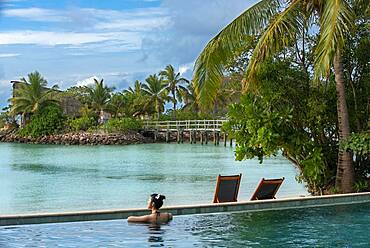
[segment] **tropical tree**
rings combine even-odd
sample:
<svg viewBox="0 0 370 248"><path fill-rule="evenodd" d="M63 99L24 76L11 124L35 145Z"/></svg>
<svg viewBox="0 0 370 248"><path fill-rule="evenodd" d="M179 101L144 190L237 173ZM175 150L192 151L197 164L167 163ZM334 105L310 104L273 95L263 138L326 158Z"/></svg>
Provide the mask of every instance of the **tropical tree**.
<svg viewBox="0 0 370 248"><path fill-rule="evenodd" d="M28 80L22 78L19 82L15 82L13 96L10 100L12 106L10 112L13 116L18 114L22 114L22 121L21 125L24 126L25 124L26 118L35 113L45 106L54 105L59 104L55 97L55 91L59 87L55 85L50 89L46 88L47 82L37 70L35 72L28 74Z"/></svg>
<svg viewBox="0 0 370 248"><path fill-rule="evenodd" d="M145 79L146 83L142 85L144 94L148 96L149 98L149 102L148 100L147 105L154 105L156 115L158 120L162 111L163 113L165 101L166 102L168 100L166 88L166 84L155 74L154 74Z"/></svg>
<svg viewBox="0 0 370 248"><path fill-rule="evenodd" d="M193 83L191 83L187 85L186 90L185 90L181 92L183 100L184 100L184 104L182 108L182 109L197 112L195 113L199 112L199 108L197 100L196 94Z"/></svg>
<svg viewBox="0 0 370 248"><path fill-rule="evenodd" d="M113 88L110 88L103 83L103 79L102 78L99 82L98 80L94 78L94 86L90 87L86 86L87 96L88 101L94 110L98 113L100 118L102 117L103 113L106 108L111 97L111 93L113 90Z"/></svg>
<svg viewBox="0 0 370 248"><path fill-rule="evenodd" d="M138 80L136 80L133 87L130 86L129 88L123 91L123 95L124 95L127 101L126 107L125 110L127 116L140 116L155 112L153 111L154 107L147 104L148 102L148 96L144 93L143 88L143 84Z"/></svg>
<svg viewBox="0 0 370 248"><path fill-rule="evenodd" d="M289 1L269 0L262 0L245 11L228 25L209 42L196 61L194 79L199 96L199 100L203 103L213 102L216 93L220 86L225 63L235 56L234 51L240 49L250 35L261 35L252 54L242 82L244 91L251 90L256 83L255 77L263 61L290 45L306 33L312 22L317 22L319 29L319 35L317 44L315 48L315 81L319 82L322 77L327 77L331 71L331 67L334 67L337 96L337 109L339 136L340 140L346 139L350 134L349 120L345 94L342 60L342 51L345 41L345 34L351 31L354 17L351 7L346 0L293 0ZM351 154L339 148L336 181L336 188L341 192L352 192L352 187L354 180L354 168Z"/></svg>
<svg viewBox="0 0 370 248"><path fill-rule="evenodd" d="M178 102L182 102L182 97L181 91L186 91L186 88L182 85L180 84L184 83L188 83L189 85L189 81L185 78L181 77L180 72L175 73L175 70L172 65L167 65L165 69L158 74L164 78L163 82L168 85L166 85L166 87L167 91L171 93L171 100L173 104L173 119L176 119L176 106Z"/></svg>
<svg viewBox="0 0 370 248"><path fill-rule="evenodd" d="M112 117L117 117L124 114L127 102L127 99L125 95L121 93L117 92L119 93L114 93L111 97L107 105L107 109L112 115Z"/></svg>
<svg viewBox="0 0 370 248"><path fill-rule="evenodd" d="M132 94L130 95L141 95L143 93L142 88L142 83L138 80L137 79L134 83L134 88L131 87L131 86L127 89L123 91L124 94L128 95Z"/></svg>

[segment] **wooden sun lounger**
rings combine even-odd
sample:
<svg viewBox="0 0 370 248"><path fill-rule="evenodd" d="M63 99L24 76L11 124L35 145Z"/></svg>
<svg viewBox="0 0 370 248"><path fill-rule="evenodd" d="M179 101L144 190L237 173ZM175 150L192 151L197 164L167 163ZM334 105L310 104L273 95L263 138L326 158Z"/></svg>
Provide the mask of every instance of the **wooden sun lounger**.
<svg viewBox="0 0 370 248"><path fill-rule="evenodd" d="M219 175L218 177L214 198L213 203L230 202L236 202L239 190L240 182L242 173L238 175L227 176L223 176Z"/></svg>
<svg viewBox="0 0 370 248"><path fill-rule="evenodd" d="M256 200L271 199L275 199L275 196L283 181L284 181L284 177L280 179L268 179L262 178L256 190L251 198L251 200Z"/></svg>

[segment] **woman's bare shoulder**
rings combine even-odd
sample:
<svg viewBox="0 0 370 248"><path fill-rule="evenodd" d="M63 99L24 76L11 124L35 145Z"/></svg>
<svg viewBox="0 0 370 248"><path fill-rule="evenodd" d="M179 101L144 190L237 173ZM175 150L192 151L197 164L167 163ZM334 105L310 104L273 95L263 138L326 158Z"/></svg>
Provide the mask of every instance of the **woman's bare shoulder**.
<svg viewBox="0 0 370 248"><path fill-rule="evenodd" d="M127 218L128 222L151 222L152 218L152 216L150 215L146 215L142 216L131 216Z"/></svg>

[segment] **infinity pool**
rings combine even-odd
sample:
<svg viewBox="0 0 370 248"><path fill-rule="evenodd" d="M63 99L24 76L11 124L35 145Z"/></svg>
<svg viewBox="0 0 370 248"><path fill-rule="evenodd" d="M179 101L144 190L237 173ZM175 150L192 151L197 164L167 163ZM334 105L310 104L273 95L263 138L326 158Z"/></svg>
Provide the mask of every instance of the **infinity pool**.
<svg viewBox="0 0 370 248"><path fill-rule="evenodd" d="M126 220L35 225L10 227L0 227L0 247L10 248L27 247L124 247L370 247L369 231L370 227L370 203L361 204L314 208L260 212L248 213L239 213L208 215L176 216L170 224L160 226L141 224L128 224Z"/></svg>
<svg viewBox="0 0 370 248"><path fill-rule="evenodd" d="M212 202L215 188L217 174L243 174L240 189L239 200L246 200L250 198L258 183L261 178L286 177L277 197L308 195L304 185L298 183L295 179L298 172L290 162L280 156L267 160L261 165L255 160L238 162L234 160L233 148L220 146L209 145L205 146L185 144L152 144L121 146L69 146L14 144L0 143L0 214L7 214L41 212L49 212L119 208L144 207L149 194L155 192L164 193L167 197L165 205L208 203Z"/></svg>

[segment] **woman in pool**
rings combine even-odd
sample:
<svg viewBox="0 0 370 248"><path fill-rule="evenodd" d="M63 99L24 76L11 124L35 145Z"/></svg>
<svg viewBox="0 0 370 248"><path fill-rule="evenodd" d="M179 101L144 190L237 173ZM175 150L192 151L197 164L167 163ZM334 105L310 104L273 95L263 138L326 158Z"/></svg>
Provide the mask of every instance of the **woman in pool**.
<svg viewBox="0 0 370 248"><path fill-rule="evenodd" d="M151 210L151 214L142 216L132 216L128 217L128 222L136 222L155 223L164 223L168 222L173 219L172 218L172 214L170 213L160 213L159 211L160 207L162 207L164 198L166 197L164 195L156 194L152 194L148 200L148 204L147 208Z"/></svg>

